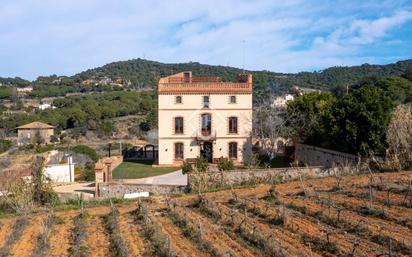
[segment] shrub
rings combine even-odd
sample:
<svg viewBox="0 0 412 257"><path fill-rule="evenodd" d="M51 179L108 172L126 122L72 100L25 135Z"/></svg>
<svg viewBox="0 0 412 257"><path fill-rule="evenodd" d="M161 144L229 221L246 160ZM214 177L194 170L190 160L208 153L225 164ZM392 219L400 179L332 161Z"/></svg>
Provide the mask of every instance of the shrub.
<svg viewBox="0 0 412 257"><path fill-rule="evenodd" d="M12 232L11 232L3 246L0 249L0 256L8 256L10 253L11 248L21 237L28 223L28 221L26 217L25 216L23 217L18 219L12 228Z"/></svg>
<svg viewBox="0 0 412 257"><path fill-rule="evenodd" d="M41 227L41 234L37 237L38 241L34 250L32 254L32 256L47 256L46 254L50 246L49 238L52 230L52 228L55 223L55 216L51 214L49 214L46 219L42 224Z"/></svg>
<svg viewBox="0 0 412 257"><path fill-rule="evenodd" d="M234 165L232 161L227 158L225 158L221 157L220 159L219 157L219 161L217 166L220 171L225 171L232 170L234 169Z"/></svg>
<svg viewBox="0 0 412 257"><path fill-rule="evenodd" d="M50 141L51 143L55 143L59 142L59 137L55 135L51 135L50 137Z"/></svg>
<svg viewBox="0 0 412 257"><path fill-rule="evenodd" d="M95 180L94 163L90 161L88 161L83 169L82 169L80 174L81 174L82 179L84 179L86 181L93 181ZM76 170L75 171L76 173Z"/></svg>
<svg viewBox="0 0 412 257"><path fill-rule="evenodd" d="M207 160L202 157L197 157L195 162L195 166L198 172L206 172L208 168L208 164Z"/></svg>
<svg viewBox="0 0 412 257"><path fill-rule="evenodd" d="M6 151L11 148L12 144L12 142L10 140L0 139L0 153L2 153Z"/></svg>
<svg viewBox="0 0 412 257"><path fill-rule="evenodd" d="M94 149L89 147L90 146L82 145L75 145L71 150L76 153L83 154L84 154L88 156L95 162L97 162L99 158L97 153Z"/></svg>
<svg viewBox="0 0 412 257"><path fill-rule="evenodd" d="M184 174L191 173L193 170L193 168L191 164L187 162L183 162L182 166L181 164L182 173Z"/></svg>
<svg viewBox="0 0 412 257"><path fill-rule="evenodd" d="M110 237L110 249L112 256L129 256L129 254L127 246L121 234L119 226L119 214L117 210L112 205L110 214L105 218L106 222L106 229L108 230Z"/></svg>
<svg viewBox="0 0 412 257"><path fill-rule="evenodd" d="M259 166L263 167L267 167L271 165L271 157L267 154L261 154L257 156L257 161Z"/></svg>
<svg viewBox="0 0 412 257"><path fill-rule="evenodd" d="M54 146L52 145L46 145L44 146L36 146L35 149L36 153L44 153L50 151L54 149Z"/></svg>
<svg viewBox="0 0 412 257"><path fill-rule="evenodd" d="M86 237L86 224L88 216L88 214L82 210L80 214L75 218L75 224L72 237L73 237L74 244L70 249L70 256L83 257L88 256L89 250L87 246L85 241Z"/></svg>

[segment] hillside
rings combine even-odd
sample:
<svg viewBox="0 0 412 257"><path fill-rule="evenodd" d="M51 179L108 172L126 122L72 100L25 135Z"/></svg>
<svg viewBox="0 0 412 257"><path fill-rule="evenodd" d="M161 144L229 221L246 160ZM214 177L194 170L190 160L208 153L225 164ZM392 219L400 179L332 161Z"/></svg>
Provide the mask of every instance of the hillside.
<svg viewBox="0 0 412 257"><path fill-rule="evenodd" d="M412 59L391 64L383 65L373 65L365 64L360 66L346 67L333 67L317 72L283 73L279 73L267 71L246 71L253 73L256 93L270 89L277 91L284 92L294 85L325 90L329 90L339 86L353 85L359 82L362 78L369 77L374 77L381 78L391 76L399 76L412 69ZM219 76L226 80L234 80L237 74L243 71L241 69L225 66L217 66L200 64L196 62L176 64L168 64L140 59L125 61L111 63L98 68L88 70L76 75L83 79L106 76L113 78L119 77L128 79L134 84L138 86L155 87L159 78L165 76L182 71L189 70L193 71L196 75L212 75Z"/></svg>
<svg viewBox="0 0 412 257"><path fill-rule="evenodd" d="M234 80L237 74L242 73L241 69L225 66L204 65L196 62L169 64L140 59L115 62L96 68L85 71L70 77L64 76L59 77L55 75L49 76L42 76L31 82L18 78L0 78L0 82L5 86L9 85L19 87L30 84L34 86L34 91L28 95L35 97L57 96L69 93L122 90L126 88L137 90L150 90L155 88L160 77L183 71L190 70L199 75L212 75L219 76L228 81ZM280 95L288 92L293 84L301 87L325 90L330 90L337 87L357 84L361 80L366 77L372 77L381 78L391 76L400 76L407 72L412 73L412 60L405 60L393 64L381 65L373 65L365 64L360 66L346 67L334 67L315 72L281 73L266 71L245 71L254 73L254 83L255 99L259 99L271 91L275 94ZM7 91L4 96L9 97L11 93Z"/></svg>

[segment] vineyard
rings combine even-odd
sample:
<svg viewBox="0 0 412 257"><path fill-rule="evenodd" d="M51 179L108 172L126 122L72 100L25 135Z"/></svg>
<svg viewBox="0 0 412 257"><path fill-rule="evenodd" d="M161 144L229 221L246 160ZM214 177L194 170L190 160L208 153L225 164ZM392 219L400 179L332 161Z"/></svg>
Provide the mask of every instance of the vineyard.
<svg viewBox="0 0 412 257"><path fill-rule="evenodd" d="M0 219L0 256L228 256L412 256L412 172L399 172L397 173L367 174L355 176L339 176L320 179L299 180L286 183L272 183L251 188L236 189L174 197L153 197L132 203L56 212L31 214L27 217L15 216Z"/></svg>

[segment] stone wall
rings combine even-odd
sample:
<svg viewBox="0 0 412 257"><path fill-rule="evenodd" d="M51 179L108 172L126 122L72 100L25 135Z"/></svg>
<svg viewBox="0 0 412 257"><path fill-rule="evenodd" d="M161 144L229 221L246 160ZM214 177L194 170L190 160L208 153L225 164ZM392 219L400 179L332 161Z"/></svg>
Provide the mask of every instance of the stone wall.
<svg viewBox="0 0 412 257"><path fill-rule="evenodd" d="M335 172L331 169L326 169L322 167L304 167L302 168L285 168L267 169L245 170L241 170L227 171L208 173L206 178L208 187L213 188L233 186L238 186L256 184L263 183L267 183L273 180L279 180L277 181L287 180L291 180L299 178L299 175L305 178L318 178L332 175ZM196 180L191 173L189 176L189 185Z"/></svg>
<svg viewBox="0 0 412 257"><path fill-rule="evenodd" d="M331 167L334 165L356 165L358 161L358 157L354 155L349 154L340 152L318 147L302 144L295 144L295 160L308 165L317 165L327 167Z"/></svg>
<svg viewBox="0 0 412 257"><path fill-rule="evenodd" d="M39 135L44 144L49 144L50 142L50 137L54 134L54 130L52 129L18 129L18 137L17 141L19 146L24 145L37 143L34 141L36 140L36 136Z"/></svg>
<svg viewBox="0 0 412 257"><path fill-rule="evenodd" d="M122 198L126 194L141 192L148 192L152 194L180 194L185 192L186 186L161 185L138 184L118 183L112 182L110 183L99 183L98 186L99 196L104 198L111 197L115 197Z"/></svg>

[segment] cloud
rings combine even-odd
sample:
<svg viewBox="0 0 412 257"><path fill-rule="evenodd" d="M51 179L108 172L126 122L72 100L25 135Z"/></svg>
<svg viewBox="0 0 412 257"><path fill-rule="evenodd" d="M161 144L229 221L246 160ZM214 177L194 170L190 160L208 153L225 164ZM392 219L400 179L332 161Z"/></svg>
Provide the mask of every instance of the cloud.
<svg viewBox="0 0 412 257"><path fill-rule="evenodd" d="M0 58L7 61L0 62L0 76L21 76L32 79L39 75L52 74L72 74L113 61L141 57L166 62L180 62L195 61L212 64L230 65L250 69L263 69L287 72L320 69L335 65L352 65L367 62L386 62L412 56L412 50L407 50L408 44L412 43L412 35L397 33L410 25L412 17L410 0L388 0L379 2L368 0L360 2L353 0L322 1L318 0L270 0L250 1L246 0L206 1L199 2L194 0L166 1L121 0L117 1L95 0L69 0L53 1L17 0L0 4L2 12L0 19ZM396 47L384 56L381 49L396 42Z"/></svg>

